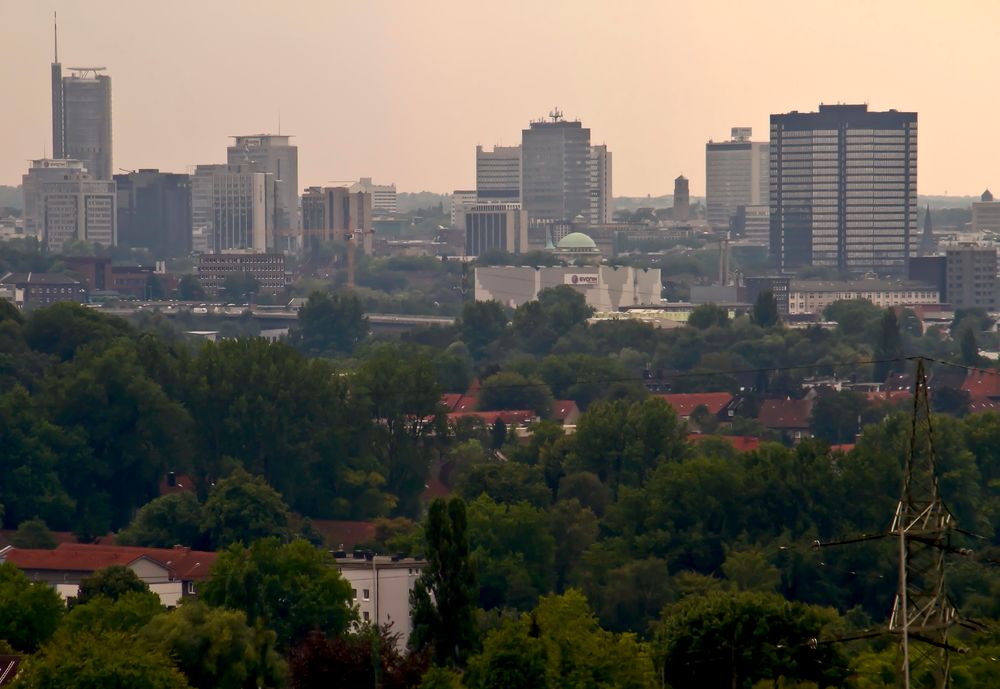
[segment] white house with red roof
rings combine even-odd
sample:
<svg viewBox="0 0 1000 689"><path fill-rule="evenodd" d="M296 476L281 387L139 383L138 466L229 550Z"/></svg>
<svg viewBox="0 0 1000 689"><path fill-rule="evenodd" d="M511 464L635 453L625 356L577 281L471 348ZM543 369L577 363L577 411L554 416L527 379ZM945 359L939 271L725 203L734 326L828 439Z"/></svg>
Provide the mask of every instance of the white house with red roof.
<svg viewBox="0 0 1000 689"><path fill-rule="evenodd" d="M54 549L25 549L9 546L0 551L0 563L9 562L23 571L30 580L49 583L64 599L78 595L80 582L98 570L115 565L127 566L158 595L164 606L175 606L183 598L197 595L197 586L208 577L217 553L193 550L182 546L166 549L68 543L61 543Z"/></svg>

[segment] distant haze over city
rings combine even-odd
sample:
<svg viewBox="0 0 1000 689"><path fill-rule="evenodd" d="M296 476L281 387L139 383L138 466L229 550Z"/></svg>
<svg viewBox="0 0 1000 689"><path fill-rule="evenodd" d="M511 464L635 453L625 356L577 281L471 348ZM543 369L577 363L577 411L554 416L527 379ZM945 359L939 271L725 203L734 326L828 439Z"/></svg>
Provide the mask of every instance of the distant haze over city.
<svg viewBox="0 0 1000 689"><path fill-rule="evenodd" d="M52 155L49 65L53 58L52 10L59 12L60 60L66 66L105 66L113 79L115 168L185 171L196 163L222 162L228 135L279 131L292 135L299 148L299 187L364 176L395 183L401 191L447 191L475 186L475 145L519 144L521 129L556 106L591 129L593 144L606 143L615 153L615 196L668 195L678 174L687 176L693 196L705 193L705 141L726 139L733 125L753 127L755 139L767 141L769 114L815 110L820 102L870 103L872 109L919 112L919 193L969 195L1000 185L1000 138L994 136L997 97L990 84L1000 7L994 2L843 2L834 7L809 3L516 2L499 5L462 2L297 2L281 4L228 0L133 3L8 0L0 10L0 22L8 29L0 46L5 104L0 133L0 184L19 184L29 159Z"/></svg>

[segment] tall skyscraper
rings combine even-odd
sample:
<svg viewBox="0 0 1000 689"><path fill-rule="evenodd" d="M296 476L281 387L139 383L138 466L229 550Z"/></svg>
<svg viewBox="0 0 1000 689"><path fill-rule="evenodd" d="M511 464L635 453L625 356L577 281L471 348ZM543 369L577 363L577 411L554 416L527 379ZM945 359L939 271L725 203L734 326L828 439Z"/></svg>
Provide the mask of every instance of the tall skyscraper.
<svg viewBox="0 0 1000 689"><path fill-rule="evenodd" d="M233 145L227 147L227 161L229 165L239 165L248 171L270 174L274 184L273 195L270 204L273 215L271 223L277 231L295 230L299 227L298 214L298 155L297 146L290 144L290 136L286 135L256 134L235 136Z"/></svg>
<svg viewBox="0 0 1000 689"><path fill-rule="evenodd" d="M197 166L191 180L192 190L192 227L195 232L207 234L208 250L215 253L235 251L265 252L273 243L273 224L274 182L270 173L256 172L249 166L213 164Z"/></svg>
<svg viewBox="0 0 1000 689"><path fill-rule="evenodd" d="M531 222L573 220L580 214L586 218L590 210L590 130L577 121L564 121L561 111L555 110L549 114L549 120L531 122L529 128L522 130L522 204Z"/></svg>
<svg viewBox="0 0 1000 689"><path fill-rule="evenodd" d="M602 144L590 147L588 190L590 201L588 220L590 224L608 224L612 222L613 208L612 185L612 154L608 150L607 146Z"/></svg>
<svg viewBox="0 0 1000 689"><path fill-rule="evenodd" d="M115 246L117 239L116 198L115 183L110 180L98 180L85 170L82 161L67 159L41 159L32 161L32 166L22 179L22 187L26 233L33 234L46 244L51 253L62 253L64 245L70 242L82 240L107 246Z"/></svg>
<svg viewBox="0 0 1000 689"><path fill-rule="evenodd" d="M69 68L73 75L62 77L62 67L58 57L57 29L54 25L55 54L51 69L53 156L56 160L64 158L81 161L90 175L97 180L111 180L113 172L111 80L109 76L100 73L105 67Z"/></svg>
<svg viewBox="0 0 1000 689"><path fill-rule="evenodd" d="M476 146L476 186L477 200L482 203L519 203L521 199L521 146L495 146L491 152L486 150L481 146Z"/></svg>
<svg viewBox="0 0 1000 689"><path fill-rule="evenodd" d="M192 193L190 176L186 174L163 173L154 169L144 169L135 172L113 176L117 187L118 244L122 246L148 249L158 258L185 256L192 251Z"/></svg>
<svg viewBox="0 0 1000 689"><path fill-rule="evenodd" d="M685 221L689 220L690 208L689 182L682 174L675 179L673 199L672 220Z"/></svg>
<svg viewBox="0 0 1000 689"><path fill-rule="evenodd" d="M193 170L189 170L191 190L192 242L192 250L210 252L214 250L214 172L228 168L220 164L196 165Z"/></svg>
<svg viewBox="0 0 1000 689"><path fill-rule="evenodd" d="M731 220L738 206L767 204L769 191L769 169L768 142L751 142L752 129L748 127L733 127L731 131L731 140L724 142L709 141L706 145L706 220L716 231L723 231L729 228Z"/></svg>
<svg viewBox="0 0 1000 689"><path fill-rule="evenodd" d="M913 112L871 112L863 105L820 105L819 112L776 114L770 116L770 200L771 254L782 272L792 272L804 266L828 266L842 271L905 274L907 262L919 239L916 231L917 213L917 114Z"/></svg>
<svg viewBox="0 0 1000 689"><path fill-rule="evenodd" d="M366 254L372 252L373 232L373 203L372 194L365 192L352 192L346 185L335 187L308 187L302 195L303 227L303 248L310 249L318 247L321 241L345 241L348 235L354 237Z"/></svg>

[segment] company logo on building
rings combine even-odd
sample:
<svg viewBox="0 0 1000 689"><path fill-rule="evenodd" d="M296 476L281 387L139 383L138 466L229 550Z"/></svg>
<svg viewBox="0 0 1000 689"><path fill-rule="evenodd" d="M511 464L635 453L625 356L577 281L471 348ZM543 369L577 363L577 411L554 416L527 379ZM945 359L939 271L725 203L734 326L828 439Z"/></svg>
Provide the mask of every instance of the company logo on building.
<svg viewBox="0 0 1000 689"><path fill-rule="evenodd" d="M597 286L599 283L599 276L596 274L566 274L564 277L564 284L567 284L577 286Z"/></svg>

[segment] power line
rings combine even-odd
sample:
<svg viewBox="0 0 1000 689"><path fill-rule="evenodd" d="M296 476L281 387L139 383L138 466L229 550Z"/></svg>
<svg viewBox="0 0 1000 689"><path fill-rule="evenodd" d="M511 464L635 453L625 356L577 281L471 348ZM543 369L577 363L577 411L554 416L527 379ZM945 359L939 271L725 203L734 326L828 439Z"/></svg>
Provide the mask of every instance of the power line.
<svg viewBox="0 0 1000 689"><path fill-rule="evenodd" d="M633 382L643 383L647 381L670 380L717 376L729 376L784 372L788 371L833 368L845 368L907 361L917 357L899 357L891 359L844 361L840 362L817 364L808 364L739 369L677 372L660 374L653 378L629 376L625 377L608 377L586 378L581 377L570 380L566 385L581 383L593 384L606 383ZM513 383L499 383L490 387L508 389L547 386L547 382L537 382Z"/></svg>

